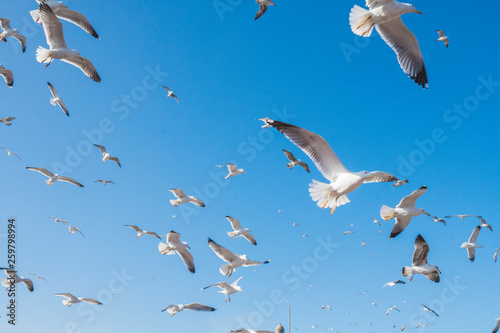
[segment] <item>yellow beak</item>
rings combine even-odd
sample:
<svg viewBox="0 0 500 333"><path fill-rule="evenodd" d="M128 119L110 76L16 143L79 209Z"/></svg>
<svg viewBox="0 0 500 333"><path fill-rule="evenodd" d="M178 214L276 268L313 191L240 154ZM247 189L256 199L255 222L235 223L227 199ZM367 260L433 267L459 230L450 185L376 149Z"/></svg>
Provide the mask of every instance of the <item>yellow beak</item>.
<svg viewBox="0 0 500 333"><path fill-rule="evenodd" d="M421 14L423 13L417 10L415 10L416 13Z"/></svg>

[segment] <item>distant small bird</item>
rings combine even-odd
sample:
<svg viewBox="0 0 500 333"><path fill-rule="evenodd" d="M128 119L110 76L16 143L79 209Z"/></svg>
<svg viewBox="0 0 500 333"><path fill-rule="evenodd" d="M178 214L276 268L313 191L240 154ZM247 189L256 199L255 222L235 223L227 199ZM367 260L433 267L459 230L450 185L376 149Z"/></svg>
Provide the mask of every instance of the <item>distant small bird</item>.
<svg viewBox="0 0 500 333"><path fill-rule="evenodd" d="M399 312L401 311L396 307L398 306L393 306L389 308L386 313L386 316L388 316L390 312L395 310Z"/></svg>
<svg viewBox="0 0 500 333"><path fill-rule="evenodd" d="M4 118L0 118L0 123L5 123L6 126L11 126L13 120L15 120L15 117L12 117L11 116Z"/></svg>
<svg viewBox="0 0 500 333"><path fill-rule="evenodd" d="M312 330L313 328L317 328L319 326L315 325L313 325L311 326Z"/></svg>
<svg viewBox="0 0 500 333"><path fill-rule="evenodd" d="M420 304L423 308L424 311L428 311L432 313L436 316L439 317L439 316L435 311L423 304Z"/></svg>
<svg viewBox="0 0 500 333"><path fill-rule="evenodd" d="M146 235L150 235L155 237L159 239L161 239L161 238L157 233L144 230L135 225L125 225L123 226L129 227L136 231L137 233L136 238L138 239L143 236Z"/></svg>
<svg viewBox="0 0 500 333"><path fill-rule="evenodd" d="M95 144L93 145L95 146L101 150L103 156L102 163L104 163L108 160L110 160L116 162L121 169L121 165L120 162L117 157L114 157L110 155L110 154L106 152L106 148L104 146Z"/></svg>
<svg viewBox="0 0 500 333"><path fill-rule="evenodd" d="M436 29L436 32L438 32L439 38L435 40L438 41L443 41L446 46L447 49L449 45L449 37L444 35L444 32Z"/></svg>
<svg viewBox="0 0 500 333"><path fill-rule="evenodd" d="M50 103L55 106L55 105L59 105L59 106L68 117L69 117L69 113L67 108L65 104L62 102L62 98L59 97L56 89L48 82L47 82L49 89L50 90L53 97L50 98Z"/></svg>
<svg viewBox="0 0 500 333"><path fill-rule="evenodd" d="M229 301L230 303L231 301L230 295L234 294L238 292L242 292L242 288L236 284L244 277L240 277L240 278L233 282L233 283L229 284L226 282L219 282L215 284L205 287L200 290L203 290L215 286L220 288L221 290L217 292L224 294L225 298L225 302Z"/></svg>
<svg viewBox="0 0 500 333"><path fill-rule="evenodd" d="M172 192L177 199L171 199L170 202L174 207L176 207L181 204L190 202L200 207L205 207L205 205L201 200L196 198L193 196L187 196L182 189L178 188L173 188L175 189L169 189L168 191Z"/></svg>
<svg viewBox="0 0 500 333"><path fill-rule="evenodd" d="M497 322L492 332L493 333L497 333L500 328L500 318L497 318L495 319Z"/></svg>
<svg viewBox="0 0 500 333"><path fill-rule="evenodd" d="M485 228L483 227L490 229L488 230L493 231L491 225L487 224L485 220L486 219L480 218L478 219L480 220L482 224L481 223L480 227Z"/></svg>
<svg viewBox="0 0 500 333"><path fill-rule="evenodd" d="M310 172L310 170L307 164L299 159L296 159L292 153L283 149L282 150L290 161L290 163L287 163L287 166L291 171L295 165L299 165L305 169L309 174Z"/></svg>
<svg viewBox="0 0 500 333"><path fill-rule="evenodd" d="M17 154L13 153L6 148L2 147L0 147L0 149L2 149L6 151L7 151L9 157L10 156L15 156L19 158L20 159L21 159Z"/></svg>
<svg viewBox="0 0 500 333"><path fill-rule="evenodd" d="M355 232L352 231L347 231L343 232L343 235L351 234Z"/></svg>
<svg viewBox="0 0 500 333"><path fill-rule="evenodd" d="M166 244L161 242L158 245L158 251L164 255L173 255L176 253L179 255L184 264L188 269L191 273L195 274L195 269L194 260L192 254L186 249L190 249L189 245L185 242L180 242L180 234L172 230L166 236Z"/></svg>
<svg viewBox="0 0 500 333"><path fill-rule="evenodd" d="M473 217L482 218L482 216L472 215L462 214L464 215L455 215L445 216L445 218L458 217L459 217L463 220L467 217Z"/></svg>
<svg viewBox="0 0 500 333"><path fill-rule="evenodd" d="M40 276L34 273L27 273L34 276L35 276L35 278L43 280L46 282L48 281L42 276Z"/></svg>
<svg viewBox="0 0 500 333"><path fill-rule="evenodd" d="M375 306L377 306L377 303L373 302L371 304Z"/></svg>
<svg viewBox="0 0 500 333"><path fill-rule="evenodd" d="M160 311L162 312L166 311L170 313L170 317L171 317L177 313L182 311L185 310L191 310L198 311L211 312L216 310L215 308L205 305L198 303L192 303L188 304L170 305L169 306L162 310Z"/></svg>
<svg viewBox="0 0 500 333"><path fill-rule="evenodd" d="M75 231L78 232L85 238L84 234L82 233L80 229L73 226L68 223L67 224L69 229L69 233L73 234Z"/></svg>
<svg viewBox="0 0 500 333"><path fill-rule="evenodd" d="M152 277L147 275L144 276L148 279L156 280Z"/></svg>
<svg viewBox="0 0 500 333"><path fill-rule="evenodd" d="M167 98L171 97L173 98L179 103L177 96L172 92L174 91L171 91L168 87L164 86L162 87L166 89L168 93Z"/></svg>
<svg viewBox="0 0 500 333"><path fill-rule="evenodd" d="M433 220L434 224L436 222L440 222L444 224L446 226L447 226L446 223L446 221L444 219L436 217L436 216L431 217L435 220Z"/></svg>
<svg viewBox="0 0 500 333"><path fill-rule="evenodd" d="M423 237L419 234L416 238L415 243L415 248L412 259L412 267L404 266L402 270L402 276L408 276L408 280L411 281L413 278L414 274L422 274L430 280L438 283L440 280L440 271L437 265L429 265L427 259L428 254L430 249L428 244Z"/></svg>
<svg viewBox="0 0 500 333"><path fill-rule="evenodd" d="M8 289L10 287L11 283L15 284L19 283L23 283L28 289L30 292L34 292L34 288L32 280L19 276L15 270L11 269L4 269L4 271L8 278L6 279L2 279L0 280L0 284Z"/></svg>
<svg viewBox="0 0 500 333"><path fill-rule="evenodd" d="M215 165L215 167L222 168L226 167L223 165Z"/></svg>
<svg viewBox="0 0 500 333"><path fill-rule="evenodd" d="M0 77L1 75L4 79L8 87L11 88L13 87L13 81L14 79L13 74L11 70L5 68L4 66L0 65Z"/></svg>
<svg viewBox="0 0 500 333"><path fill-rule="evenodd" d="M385 288L387 286L393 287L394 286L397 284L405 284L405 282L400 280L395 280L397 281L391 281L384 284L383 288Z"/></svg>
<svg viewBox="0 0 500 333"><path fill-rule="evenodd" d="M269 0L256 0L255 4L259 4L259 10L254 19L255 20L256 20L262 16L267 10L268 6L276 6L276 5L273 1Z"/></svg>
<svg viewBox="0 0 500 333"><path fill-rule="evenodd" d="M59 294L54 294L54 296L59 296L67 298L61 302L66 306L69 307L73 304L79 303L81 302L90 303L88 304L102 305L102 303L92 298L88 298L76 297L74 296L70 293L57 293Z"/></svg>
<svg viewBox="0 0 500 333"><path fill-rule="evenodd" d="M300 225L296 223L292 222L288 223L292 225L292 226L296 226L300 227Z"/></svg>
<svg viewBox="0 0 500 333"><path fill-rule="evenodd" d="M356 296L362 295L365 295L368 291L364 291L360 293Z"/></svg>
<svg viewBox="0 0 500 333"><path fill-rule="evenodd" d="M238 220L232 217L226 215L226 218L230 223L234 231L228 232L227 231L228 236L230 236L232 240L236 237L241 238L242 236L249 241L252 245L257 245L255 238L251 233L251 231L247 228L243 228Z"/></svg>
<svg viewBox="0 0 500 333"><path fill-rule="evenodd" d="M420 323L418 324L417 324L416 328L422 327L426 327L428 325L426 324Z"/></svg>
<svg viewBox="0 0 500 333"><path fill-rule="evenodd" d="M404 331L406 327L406 325L405 325L401 327L401 331Z"/></svg>
<svg viewBox="0 0 500 333"><path fill-rule="evenodd" d="M238 169L237 166L230 163L229 162L227 166L228 168L229 173L225 178L225 179L229 179L232 176L241 175L239 174L245 173L247 172L243 170L245 169Z"/></svg>
<svg viewBox="0 0 500 333"><path fill-rule="evenodd" d="M383 230L379 230L379 235L381 235L384 231Z"/></svg>
<svg viewBox="0 0 500 333"><path fill-rule="evenodd" d="M309 239L309 235L305 234L306 233L301 233L302 237L308 237Z"/></svg>
<svg viewBox="0 0 500 333"><path fill-rule="evenodd" d="M325 305L320 308L322 309L329 309L330 307L330 305Z"/></svg>
<svg viewBox="0 0 500 333"><path fill-rule="evenodd" d="M48 217L54 219L54 222L57 223L62 223L67 224L67 221L62 219L57 218L50 216L52 217Z"/></svg>
<svg viewBox="0 0 500 333"><path fill-rule="evenodd" d="M29 170L38 172L49 178L46 182L48 186L51 186L54 182L58 181L67 182L76 186L80 187L84 187L84 186L72 178L68 177L61 176L57 174L53 174L53 173L44 168L32 167L24 167Z"/></svg>
<svg viewBox="0 0 500 333"><path fill-rule="evenodd" d="M172 218L180 218L176 215L171 215Z"/></svg>
<svg viewBox="0 0 500 333"><path fill-rule="evenodd" d="M104 187L105 186L108 184L116 184L115 182L107 180L108 181L104 180L97 180L94 182L98 182L103 183Z"/></svg>
<svg viewBox="0 0 500 333"><path fill-rule="evenodd" d="M373 218L371 219L373 219L373 223L375 224L379 224L377 225L381 226L381 224L377 219Z"/></svg>
<svg viewBox="0 0 500 333"><path fill-rule="evenodd" d="M364 240L363 239L361 244L364 248L366 245L366 244Z"/></svg>
<svg viewBox="0 0 500 333"><path fill-rule="evenodd" d="M4 42L7 42L6 38L8 37L12 37L16 39L20 42L22 48L22 52L24 53L26 49L26 45L27 43L26 38L22 35L18 33L20 32L16 29L12 29L10 25L10 20L5 18L0 18L0 27L1 27L3 31L0 35L0 40Z"/></svg>
<svg viewBox="0 0 500 333"><path fill-rule="evenodd" d="M469 242L465 242L460 246L463 248L467 249L468 257L472 263L475 259L475 249L478 248L482 248L483 246L477 244L477 238L480 232L481 228L481 226L477 226L473 231L468 241Z"/></svg>
<svg viewBox="0 0 500 333"><path fill-rule="evenodd" d="M494 262L497 262L497 258L500 250L500 247L499 247L494 254L493 258L494 256Z"/></svg>
<svg viewBox="0 0 500 333"><path fill-rule="evenodd" d="M283 327L281 323L275 328L275 333L285 333L284 327Z"/></svg>
<svg viewBox="0 0 500 333"><path fill-rule="evenodd" d="M392 185L395 187L397 187L408 183L408 180L399 180Z"/></svg>

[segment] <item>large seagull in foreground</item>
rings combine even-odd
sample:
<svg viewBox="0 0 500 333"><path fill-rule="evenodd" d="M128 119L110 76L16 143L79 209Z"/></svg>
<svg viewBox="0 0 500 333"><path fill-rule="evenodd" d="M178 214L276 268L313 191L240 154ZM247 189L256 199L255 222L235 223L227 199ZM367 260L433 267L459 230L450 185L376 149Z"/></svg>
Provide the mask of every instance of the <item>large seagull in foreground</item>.
<svg viewBox="0 0 500 333"><path fill-rule="evenodd" d="M50 179L46 179L47 186L51 186L54 182L59 181L67 182L80 187L84 187L84 186L72 178L68 177L61 176L57 174L53 174L53 173L44 168L30 167L26 167L26 169L38 172L44 175Z"/></svg>
<svg viewBox="0 0 500 333"><path fill-rule="evenodd" d="M299 127L284 122L276 121L266 117L261 119L265 124L262 128L274 127L301 149L308 155L325 178L331 182L329 184L320 182L315 180L310 185L309 191L313 201L318 202L318 206L323 208L328 207L332 208L331 213L332 215L336 208L350 202L346 195L355 190L363 183L384 182L391 182L398 181L398 178L386 172L374 171L370 172L366 171L354 172L349 171L342 163L327 142L320 136L314 133Z"/></svg>
<svg viewBox="0 0 500 333"><path fill-rule="evenodd" d="M408 280L411 281L413 278L414 274L422 274L428 278L428 279L437 283L440 282L440 272L439 268L435 265L431 265L427 263L427 258L429 251L429 246L423 237L419 234L415 241L415 248L414 253L412 259L412 267L405 266L402 270L402 276L408 276Z"/></svg>

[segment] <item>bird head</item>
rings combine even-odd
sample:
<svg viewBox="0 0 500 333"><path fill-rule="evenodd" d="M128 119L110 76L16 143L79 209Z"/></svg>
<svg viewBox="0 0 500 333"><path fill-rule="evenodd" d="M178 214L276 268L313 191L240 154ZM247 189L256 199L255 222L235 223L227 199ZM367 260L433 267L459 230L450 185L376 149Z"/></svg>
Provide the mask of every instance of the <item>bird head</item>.
<svg viewBox="0 0 500 333"><path fill-rule="evenodd" d="M409 9L411 14L412 13L416 13L421 14L423 13L419 11L413 6L415 5L409 4L405 4Z"/></svg>

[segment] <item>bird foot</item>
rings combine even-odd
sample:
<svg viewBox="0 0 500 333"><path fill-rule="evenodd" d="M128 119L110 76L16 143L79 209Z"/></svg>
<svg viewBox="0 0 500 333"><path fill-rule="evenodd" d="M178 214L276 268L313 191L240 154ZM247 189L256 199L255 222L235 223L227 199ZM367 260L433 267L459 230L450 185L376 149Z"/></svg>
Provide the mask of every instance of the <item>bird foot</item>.
<svg viewBox="0 0 500 333"><path fill-rule="evenodd" d="M331 197L332 192L330 192L327 199L326 200L322 206L322 209L326 209L325 208Z"/></svg>
<svg viewBox="0 0 500 333"><path fill-rule="evenodd" d="M357 26L355 30L359 29L359 28L365 24L371 17L370 15L366 20L365 18L365 22L364 20L360 25Z"/></svg>

